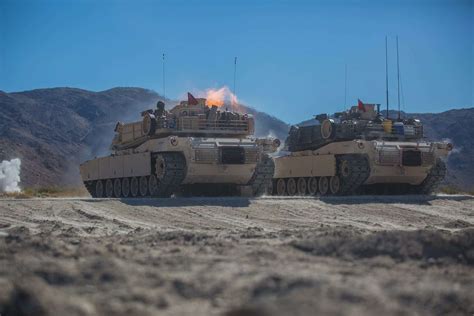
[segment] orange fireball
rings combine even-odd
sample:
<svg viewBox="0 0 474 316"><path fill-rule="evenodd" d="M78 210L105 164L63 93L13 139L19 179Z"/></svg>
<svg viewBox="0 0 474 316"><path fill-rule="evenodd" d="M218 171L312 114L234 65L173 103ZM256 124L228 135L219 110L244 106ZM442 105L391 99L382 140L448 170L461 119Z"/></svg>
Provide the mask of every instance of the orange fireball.
<svg viewBox="0 0 474 316"><path fill-rule="evenodd" d="M225 103L230 101L230 105L232 106L236 104L237 104L237 98L230 90L227 86L225 86L219 89L208 89L207 88L205 97L206 99L206 105L208 106L212 106L214 105L218 107L222 107Z"/></svg>

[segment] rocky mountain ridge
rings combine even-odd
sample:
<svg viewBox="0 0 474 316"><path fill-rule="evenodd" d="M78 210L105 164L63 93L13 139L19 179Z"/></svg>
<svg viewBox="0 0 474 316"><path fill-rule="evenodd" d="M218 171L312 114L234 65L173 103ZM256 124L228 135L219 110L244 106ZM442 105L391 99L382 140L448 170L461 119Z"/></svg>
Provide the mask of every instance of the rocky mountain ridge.
<svg viewBox="0 0 474 316"><path fill-rule="evenodd" d="M157 101L164 99L154 91L140 88L125 88L121 87L98 92L94 92L75 88L53 88L11 93L0 92L0 161L15 158L22 158L21 186L51 186L76 185L80 183L78 168L79 162L108 153L108 147L113 136L113 127L117 121L139 120L141 111L154 107ZM474 185L474 131L474 108L450 110L442 113L430 114L426 113L406 115L419 117L424 123L426 135L433 140L449 139L457 147L448 160L449 172L448 182L462 188L471 189ZM256 120L256 136L272 135L284 140L290 125L270 115L242 105L243 110L254 115ZM165 101L169 104L175 103L171 100Z"/></svg>

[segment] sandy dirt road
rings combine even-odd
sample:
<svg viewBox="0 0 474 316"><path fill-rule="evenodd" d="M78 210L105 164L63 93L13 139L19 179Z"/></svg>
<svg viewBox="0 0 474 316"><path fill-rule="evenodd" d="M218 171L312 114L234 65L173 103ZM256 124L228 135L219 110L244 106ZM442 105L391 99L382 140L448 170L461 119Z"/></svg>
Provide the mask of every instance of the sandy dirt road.
<svg viewBox="0 0 474 316"><path fill-rule="evenodd" d="M474 198L469 196L441 196L302 198L187 198L165 199L58 199L0 200L0 315L233 315L444 315L473 315L474 308Z"/></svg>

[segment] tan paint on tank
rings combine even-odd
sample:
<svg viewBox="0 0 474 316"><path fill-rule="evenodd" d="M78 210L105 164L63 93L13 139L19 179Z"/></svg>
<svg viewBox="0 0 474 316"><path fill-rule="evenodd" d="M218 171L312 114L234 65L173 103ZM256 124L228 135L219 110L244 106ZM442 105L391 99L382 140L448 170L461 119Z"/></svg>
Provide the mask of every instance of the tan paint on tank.
<svg viewBox="0 0 474 316"><path fill-rule="evenodd" d="M172 136L159 139L150 139L135 149L135 154L130 150L124 151L119 155L104 157L85 162L80 166L82 178L86 181L102 179L151 175L151 153L168 152L180 152L185 156L187 169L185 178L182 184L207 183L220 183L245 184L249 182L255 170L256 163L249 163L237 165L214 163L197 163L195 160L195 149L199 147L201 151L208 147L210 151L223 146L243 146L250 149L259 149L262 145L258 144L256 139L212 138L174 137L176 146L172 145ZM203 149L198 146L205 145Z"/></svg>
<svg viewBox="0 0 474 316"><path fill-rule="evenodd" d="M257 164L228 165L214 164L204 164L190 163L187 172L185 179L183 180L183 184L206 183L221 183L244 184L248 183L252 176Z"/></svg>
<svg viewBox="0 0 474 316"><path fill-rule="evenodd" d="M333 176L336 172L335 168L336 164L334 155L317 155L309 154L311 155L297 156L288 156L277 158L275 160L275 178L307 177L316 176Z"/></svg>
<svg viewBox="0 0 474 316"><path fill-rule="evenodd" d="M81 177L86 181L101 179L117 178L148 175L151 173L150 164L150 155L149 151L144 153L141 153L126 155L109 156L87 161L80 166Z"/></svg>
<svg viewBox="0 0 474 316"><path fill-rule="evenodd" d="M432 152L434 156L434 160L439 157L445 157L449 154L448 144L444 142L433 143L424 141L416 142L374 141L354 140L343 142L334 142L313 151L309 150L304 151L294 152L286 156L275 158L275 173L274 178L286 178L290 177L331 176L335 174L335 155L354 154L362 154L367 155L371 172L365 184L388 183L406 183L414 185L420 184L426 177L433 164L414 167L402 166L398 164L390 165L382 165L379 161L379 151L383 146L400 149L405 147L417 148L422 151L428 152Z"/></svg>

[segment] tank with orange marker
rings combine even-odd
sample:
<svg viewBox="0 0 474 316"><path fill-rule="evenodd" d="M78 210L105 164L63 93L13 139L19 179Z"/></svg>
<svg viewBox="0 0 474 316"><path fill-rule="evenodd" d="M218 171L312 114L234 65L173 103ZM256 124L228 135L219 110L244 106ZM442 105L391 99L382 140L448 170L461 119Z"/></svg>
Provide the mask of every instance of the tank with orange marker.
<svg viewBox="0 0 474 316"><path fill-rule="evenodd" d="M290 130L285 146L288 152L275 158L275 173L273 183L273 195L343 195L361 193L407 194L405 193L428 194L434 191L447 174L445 160L452 148L452 144L445 142L433 142L426 140L423 134L423 126L420 121L415 119L393 120L382 116L377 104L366 104L360 102L347 111L330 116L325 114L317 115L314 121L303 126L293 126Z"/></svg>

